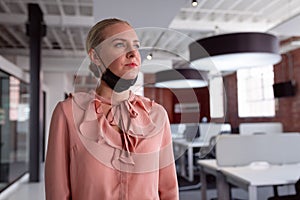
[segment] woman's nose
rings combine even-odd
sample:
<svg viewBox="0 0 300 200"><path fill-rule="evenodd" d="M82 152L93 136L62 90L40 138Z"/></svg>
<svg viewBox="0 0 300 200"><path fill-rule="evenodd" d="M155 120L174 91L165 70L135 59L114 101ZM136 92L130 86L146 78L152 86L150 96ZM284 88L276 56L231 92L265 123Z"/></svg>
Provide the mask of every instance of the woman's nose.
<svg viewBox="0 0 300 200"><path fill-rule="evenodd" d="M138 50L133 48L131 49L126 53L126 57L128 58L137 57L138 53Z"/></svg>

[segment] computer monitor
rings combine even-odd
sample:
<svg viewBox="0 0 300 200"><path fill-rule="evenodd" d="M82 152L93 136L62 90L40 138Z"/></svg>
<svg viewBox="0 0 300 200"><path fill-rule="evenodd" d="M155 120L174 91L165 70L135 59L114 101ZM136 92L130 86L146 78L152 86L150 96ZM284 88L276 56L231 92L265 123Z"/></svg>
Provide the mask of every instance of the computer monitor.
<svg viewBox="0 0 300 200"><path fill-rule="evenodd" d="M197 125L200 123L186 123L185 126L186 124L186 128L184 134L187 141L191 141L196 138L200 136L199 126Z"/></svg>

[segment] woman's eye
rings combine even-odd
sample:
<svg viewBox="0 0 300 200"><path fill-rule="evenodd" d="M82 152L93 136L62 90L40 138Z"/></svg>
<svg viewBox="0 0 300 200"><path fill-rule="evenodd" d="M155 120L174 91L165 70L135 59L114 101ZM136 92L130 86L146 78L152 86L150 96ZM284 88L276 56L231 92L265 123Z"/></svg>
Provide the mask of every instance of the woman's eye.
<svg viewBox="0 0 300 200"><path fill-rule="evenodd" d="M135 44L134 46L137 50L138 48L139 50L140 46L139 44Z"/></svg>
<svg viewBox="0 0 300 200"><path fill-rule="evenodd" d="M117 43L116 42L115 47L125 47L125 44L123 43Z"/></svg>

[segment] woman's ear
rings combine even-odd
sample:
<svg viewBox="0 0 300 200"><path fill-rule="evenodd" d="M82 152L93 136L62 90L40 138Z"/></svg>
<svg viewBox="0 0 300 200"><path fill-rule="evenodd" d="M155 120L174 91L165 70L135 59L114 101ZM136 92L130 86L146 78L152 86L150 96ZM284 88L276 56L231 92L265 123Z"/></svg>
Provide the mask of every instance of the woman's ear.
<svg viewBox="0 0 300 200"><path fill-rule="evenodd" d="M90 58L91 62L93 62L95 65L100 66L102 63L99 57L94 49L90 49L88 53L88 54Z"/></svg>

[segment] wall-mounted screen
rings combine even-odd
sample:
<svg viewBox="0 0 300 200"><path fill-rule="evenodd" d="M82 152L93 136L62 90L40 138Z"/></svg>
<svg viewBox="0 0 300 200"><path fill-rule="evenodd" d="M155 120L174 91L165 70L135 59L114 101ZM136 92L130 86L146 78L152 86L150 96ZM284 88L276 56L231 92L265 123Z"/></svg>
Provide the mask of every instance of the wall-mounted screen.
<svg viewBox="0 0 300 200"><path fill-rule="evenodd" d="M293 81L289 81L285 82L277 83L273 84L273 89L275 99L276 98L283 97L294 96L295 94L295 85Z"/></svg>

